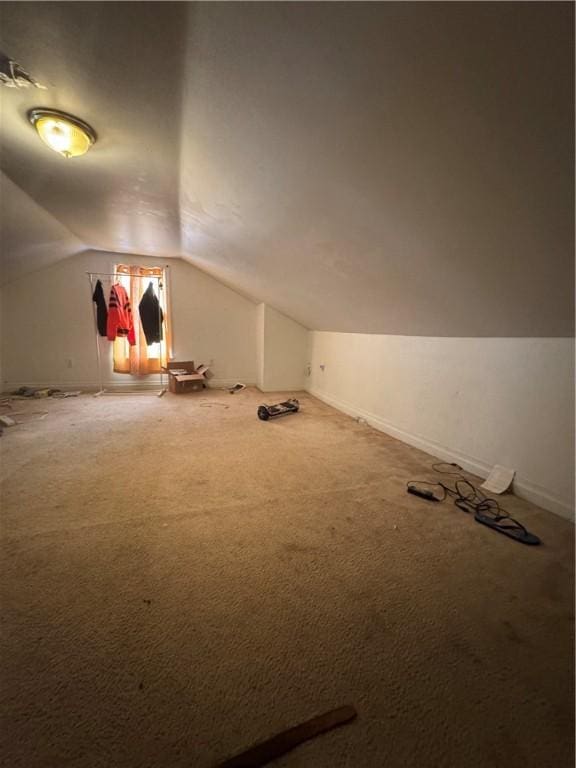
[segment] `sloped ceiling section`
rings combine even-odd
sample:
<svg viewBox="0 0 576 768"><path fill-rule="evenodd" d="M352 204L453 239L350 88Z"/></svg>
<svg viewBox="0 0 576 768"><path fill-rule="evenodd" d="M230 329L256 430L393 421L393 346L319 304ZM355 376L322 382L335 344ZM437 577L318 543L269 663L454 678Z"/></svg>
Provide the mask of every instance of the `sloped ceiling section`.
<svg viewBox="0 0 576 768"><path fill-rule="evenodd" d="M33 200L0 171L0 284L6 284L20 276L49 266L54 263L77 253L85 249L85 245L64 226Z"/></svg>
<svg viewBox="0 0 576 768"><path fill-rule="evenodd" d="M184 250L202 266L315 329L414 335L497 336L571 334L573 325L572 122L573 110L572 11L568 5L529 3L213 3L195 5L190 20L182 120L181 215Z"/></svg>
<svg viewBox="0 0 576 768"><path fill-rule="evenodd" d="M572 336L573 330L573 5L560 3L2 3L2 48L50 89L6 93L3 164L11 178L88 246L105 250L182 257L255 299L264 301L311 328L340 331L443 336ZM48 104L77 114L95 126L100 140L85 158L66 162L44 148L24 121L27 108Z"/></svg>
<svg viewBox="0 0 576 768"><path fill-rule="evenodd" d="M86 244L97 249L168 257L181 255L178 204L178 179L182 61L185 38L186 3L172 3L67 2L7 3L0 5L0 49L18 62L48 89L44 90L0 88L2 115L1 165L9 177ZM94 127L98 137L95 147L83 157L67 161L43 146L27 121L26 112L33 107L52 107L77 115Z"/></svg>

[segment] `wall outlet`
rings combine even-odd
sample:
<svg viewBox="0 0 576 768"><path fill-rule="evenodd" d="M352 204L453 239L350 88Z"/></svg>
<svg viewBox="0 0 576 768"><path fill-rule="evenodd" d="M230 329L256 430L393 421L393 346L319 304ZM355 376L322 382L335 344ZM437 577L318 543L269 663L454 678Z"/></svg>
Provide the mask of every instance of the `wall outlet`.
<svg viewBox="0 0 576 768"><path fill-rule="evenodd" d="M73 360L70 358L66 358L65 361L65 367L69 369L73 367Z"/></svg>
<svg viewBox="0 0 576 768"><path fill-rule="evenodd" d="M325 364L320 364L319 366L322 371L326 370L325 369Z"/></svg>

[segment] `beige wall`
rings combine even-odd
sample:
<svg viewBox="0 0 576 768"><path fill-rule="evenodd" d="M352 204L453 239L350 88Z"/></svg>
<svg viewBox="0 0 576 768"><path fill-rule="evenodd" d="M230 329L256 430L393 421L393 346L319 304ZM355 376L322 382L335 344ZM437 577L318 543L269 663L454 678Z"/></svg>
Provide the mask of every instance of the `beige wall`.
<svg viewBox="0 0 576 768"><path fill-rule="evenodd" d="M265 392L290 390L295 391L303 389L307 355L308 333L307 329L286 316L265 304L259 304L258 309L258 354L259 366L258 387Z"/></svg>
<svg viewBox="0 0 576 768"><path fill-rule="evenodd" d="M266 304L260 303L257 307L257 387L264 392L265 355L265 318Z"/></svg>
<svg viewBox="0 0 576 768"><path fill-rule="evenodd" d="M85 252L4 285L1 292L3 321L2 352L5 386L48 384L75 386L90 386L98 383L92 303L86 271L109 272L118 261L148 265L163 265L159 259L90 252ZM248 384L256 384L256 305L180 259L171 259L169 263L169 288L171 299L173 326L173 354L176 359L188 359L212 364L215 384L242 381ZM102 339L104 376L105 382L133 383L129 377L112 373L111 345Z"/></svg>
<svg viewBox="0 0 576 768"><path fill-rule="evenodd" d="M306 386L312 393L345 412L363 417L373 426L442 459L453 460L482 477L496 463L516 469L515 492L542 506L567 517L574 516L574 342L570 339L475 339L400 337L376 335L311 332L309 352L312 370Z"/></svg>

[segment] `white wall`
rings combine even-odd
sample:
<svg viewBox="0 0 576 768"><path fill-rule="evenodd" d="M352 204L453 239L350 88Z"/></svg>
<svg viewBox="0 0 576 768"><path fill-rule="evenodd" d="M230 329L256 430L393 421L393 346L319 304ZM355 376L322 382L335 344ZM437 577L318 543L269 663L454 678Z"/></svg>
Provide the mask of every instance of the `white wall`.
<svg viewBox="0 0 576 768"><path fill-rule="evenodd" d="M116 262L161 266L167 262L158 259L87 251L4 285L1 291L3 321L2 352L5 388L13 388L22 384L89 387L98 383L93 312L87 271L110 272ZM257 378L256 347L256 305L189 264L179 259L169 259L169 292L172 307L173 355L174 359L192 359L197 362L211 363L214 376L213 385L241 382L255 385ZM142 378L112 373L111 344L102 338L101 347L104 353L105 382L126 383L142 382ZM156 377L146 377L153 382Z"/></svg>
<svg viewBox="0 0 576 768"><path fill-rule="evenodd" d="M265 318L266 306L263 302L257 305L257 385L260 390L264 392L265 351Z"/></svg>
<svg viewBox="0 0 576 768"><path fill-rule="evenodd" d="M574 512L574 339L484 338L438 338L311 332L309 350L312 372L307 384L308 391L349 414L363 416L371 425L443 459L455 460L465 468L483 477L496 462L517 470L516 493L569 518Z"/></svg>
<svg viewBox="0 0 576 768"><path fill-rule="evenodd" d="M258 385L261 390L266 392L275 391L300 390L304 388L304 380L307 361L308 331L303 326L267 305L261 303L258 307L258 356L259 366Z"/></svg>

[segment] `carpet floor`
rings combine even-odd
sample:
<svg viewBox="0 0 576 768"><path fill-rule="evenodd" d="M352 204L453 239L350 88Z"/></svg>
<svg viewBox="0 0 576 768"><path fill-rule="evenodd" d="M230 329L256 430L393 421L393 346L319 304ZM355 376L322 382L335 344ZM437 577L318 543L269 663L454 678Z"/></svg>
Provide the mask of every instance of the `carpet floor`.
<svg viewBox="0 0 576 768"><path fill-rule="evenodd" d="M301 413L264 424L255 417L262 394L249 389L233 396L219 390L184 396L125 396L17 403L18 410L48 410L47 416L6 430L0 440L2 524L1 615L1 765L14 768L207 768L263 738L347 702L358 708L357 721L307 743L274 763L274 768L571 768L574 764L574 529L571 523L508 494L503 505L544 541L544 547L525 547L480 525L449 502L436 506L405 493L406 480L431 476L432 457L355 421L303 393Z"/></svg>

